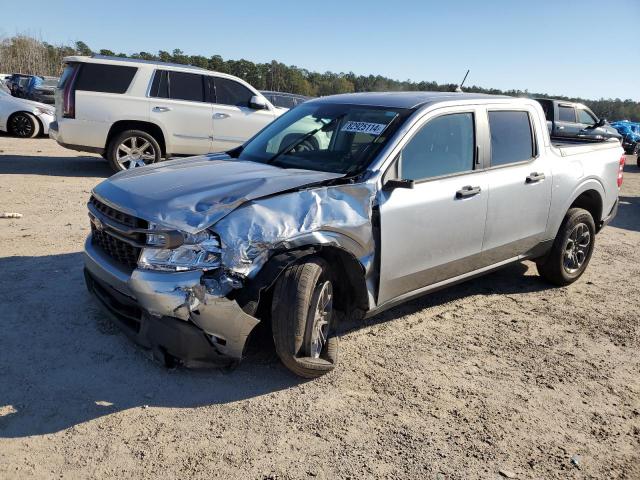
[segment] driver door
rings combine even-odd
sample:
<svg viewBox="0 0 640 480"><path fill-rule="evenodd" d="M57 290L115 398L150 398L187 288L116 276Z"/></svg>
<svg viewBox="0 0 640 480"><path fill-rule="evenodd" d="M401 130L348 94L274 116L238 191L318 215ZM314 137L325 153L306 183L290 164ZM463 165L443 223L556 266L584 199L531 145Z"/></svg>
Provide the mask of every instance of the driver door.
<svg viewBox="0 0 640 480"><path fill-rule="evenodd" d="M413 132L392 165L393 177L414 181L413 188L397 188L391 191L384 189L380 192L380 229L381 243L378 305L434 284L479 268L488 202L487 172L481 171L483 148L479 145L477 120L478 116L475 107L446 108L446 113L434 113L414 127Z"/></svg>

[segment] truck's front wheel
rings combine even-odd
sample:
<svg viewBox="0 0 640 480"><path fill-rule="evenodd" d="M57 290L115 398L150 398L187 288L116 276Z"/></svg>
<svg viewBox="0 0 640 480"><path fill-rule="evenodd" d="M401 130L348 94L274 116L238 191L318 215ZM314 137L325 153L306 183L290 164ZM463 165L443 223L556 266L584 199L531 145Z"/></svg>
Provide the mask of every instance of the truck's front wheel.
<svg viewBox="0 0 640 480"><path fill-rule="evenodd" d="M338 338L333 334L334 322L334 294L333 281L329 265L320 257L310 257L289 267L282 273L275 286L272 305L272 328L276 351L281 360L291 371L305 378L315 378L332 370L337 362Z"/></svg>
<svg viewBox="0 0 640 480"><path fill-rule="evenodd" d="M542 259L537 260L537 267L541 276L548 281L556 285L563 286L574 282L584 273L592 255L595 241L595 224L592 216L588 211L580 208L570 208L566 215L555 239L551 250L547 256Z"/></svg>

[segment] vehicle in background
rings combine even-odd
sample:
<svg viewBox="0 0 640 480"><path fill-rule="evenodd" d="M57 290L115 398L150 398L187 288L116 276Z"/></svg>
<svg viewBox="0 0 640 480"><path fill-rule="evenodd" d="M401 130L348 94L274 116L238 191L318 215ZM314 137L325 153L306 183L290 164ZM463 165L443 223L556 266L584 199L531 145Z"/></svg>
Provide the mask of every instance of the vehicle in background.
<svg viewBox="0 0 640 480"><path fill-rule="evenodd" d="M11 92L12 96L19 98L23 98L26 96L28 85L31 79L32 75L18 74L11 74L6 80L7 85Z"/></svg>
<svg viewBox="0 0 640 480"><path fill-rule="evenodd" d="M3 93L11 94L11 90L10 89L7 85L4 79L0 79L0 91L5 92Z"/></svg>
<svg viewBox="0 0 640 480"><path fill-rule="evenodd" d="M275 106L281 108L291 109L302 103L308 101L311 97L295 94L282 92L270 91L259 91Z"/></svg>
<svg viewBox="0 0 640 480"><path fill-rule="evenodd" d="M337 361L337 322L342 318L370 316L415 297L525 259L534 260L542 277L555 285L568 285L583 275L593 253L595 236L616 214L625 158L617 140L595 143L550 141L542 108L534 100L473 94L434 92L393 92L338 95L308 101L284 114L242 146L227 153L176 160L117 174L94 187L88 206L92 231L85 244L85 275L87 287L131 336L168 364L202 365L209 362L241 360L249 334L260 321L270 321L277 355L290 370L303 377L316 377L333 369ZM284 140L290 133L307 130L293 142ZM409 331L405 338L393 341L415 342Z"/></svg>
<svg viewBox="0 0 640 480"><path fill-rule="evenodd" d="M32 138L41 134L48 135L50 123L54 120L55 109L52 106L41 103L14 97L8 93L0 90L0 129L18 137L27 138Z"/></svg>
<svg viewBox="0 0 640 480"><path fill-rule="evenodd" d="M44 77L42 82L38 85L34 86L27 93L27 98L38 102L53 105L55 102L55 92L59 79L56 77Z"/></svg>
<svg viewBox="0 0 640 480"><path fill-rule="evenodd" d="M545 114L549 131L552 138L556 138L564 140L569 140L573 139L581 141L601 141L613 138L621 140L621 136L616 129L610 126L605 119L600 119L585 105L562 100L546 99L539 98L536 99L541 105Z"/></svg>
<svg viewBox="0 0 640 480"><path fill-rule="evenodd" d="M615 128L622 137L622 144L626 154L638 155L640 152L640 123L631 122L626 120L611 123L611 126Z"/></svg>
<svg viewBox="0 0 640 480"><path fill-rule="evenodd" d="M114 170L124 170L150 164L175 155L192 155L230 150L239 146L285 111L274 106L261 94L250 85L239 78L195 67L157 62L99 56L74 56L65 58L65 67L56 91L56 120L51 127L50 136L63 146L76 150L100 153L108 160Z"/></svg>

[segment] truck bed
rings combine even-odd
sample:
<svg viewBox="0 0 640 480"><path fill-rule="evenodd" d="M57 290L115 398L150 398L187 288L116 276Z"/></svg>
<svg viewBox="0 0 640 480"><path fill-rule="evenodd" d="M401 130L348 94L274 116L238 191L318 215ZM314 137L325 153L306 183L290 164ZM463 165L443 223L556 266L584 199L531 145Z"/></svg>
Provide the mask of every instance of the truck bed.
<svg viewBox="0 0 640 480"><path fill-rule="evenodd" d="M581 154L594 151L613 149L614 148L620 147L620 142L616 139L612 139L605 141L597 142L591 141L569 140L559 140L552 137L551 142L552 146L556 149L561 156L567 156Z"/></svg>

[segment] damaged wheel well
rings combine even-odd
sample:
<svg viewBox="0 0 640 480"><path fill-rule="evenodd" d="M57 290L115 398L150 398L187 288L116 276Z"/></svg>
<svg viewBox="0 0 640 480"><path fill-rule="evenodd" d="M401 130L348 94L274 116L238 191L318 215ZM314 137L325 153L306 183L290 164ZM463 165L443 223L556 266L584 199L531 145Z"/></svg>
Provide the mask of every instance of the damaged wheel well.
<svg viewBox="0 0 640 480"><path fill-rule="evenodd" d="M246 313L262 319L268 319L271 307L272 291L276 281L285 269L296 262L301 261L306 257L313 255L324 258L332 268L336 292L336 308L348 315L352 312L359 310L366 311L368 307L368 297L363 266L352 254L338 247L330 246L308 246L275 254L265 265L254 279L247 283L243 289L236 291L235 299Z"/></svg>

